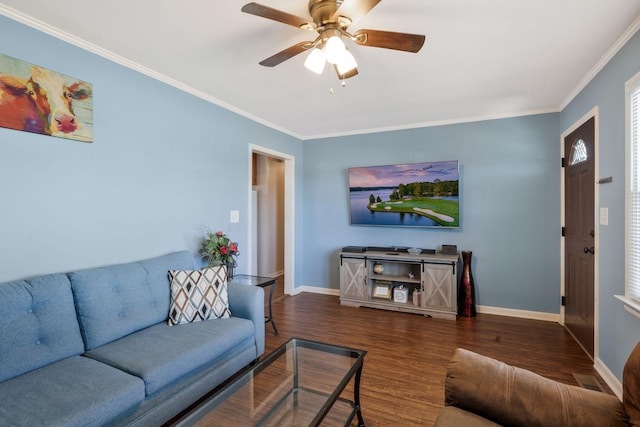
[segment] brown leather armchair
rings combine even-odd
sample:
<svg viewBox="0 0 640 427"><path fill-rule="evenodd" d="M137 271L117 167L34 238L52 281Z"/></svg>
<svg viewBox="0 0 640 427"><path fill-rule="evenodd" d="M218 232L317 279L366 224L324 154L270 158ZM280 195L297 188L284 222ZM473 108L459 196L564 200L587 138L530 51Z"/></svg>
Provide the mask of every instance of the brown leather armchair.
<svg viewBox="0 0 640 427"><path fill-rule="evenodd" d="M611 395L557 382L530 372L464 349L457 349L448 365L445 386L445 406L433 426L475 427L526 426L547 427L617 427L640 426L640 342L634 349L628 359L623 372L623 403Z"/></svg>

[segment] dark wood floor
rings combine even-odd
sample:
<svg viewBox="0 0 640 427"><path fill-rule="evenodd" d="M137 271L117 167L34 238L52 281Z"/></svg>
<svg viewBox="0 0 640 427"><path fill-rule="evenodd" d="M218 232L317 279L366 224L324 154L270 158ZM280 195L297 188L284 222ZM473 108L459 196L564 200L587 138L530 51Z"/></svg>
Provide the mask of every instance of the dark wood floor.
<svg viewBox="0 0 640 427"><path fill-rule="evenodd" d="M367 426L432 425L443 404L446 366L455 348L463 347L523 368L564 383L577 385L572 373L594 375L605 388L604 382L592 367L593 363L568 333L556 323L480 314L475 318L461 318L455 321L428 318L420 315L342 306L336 296L303 293L294 297L284 295L276 288L273 305L274 315L280 335L275 337L271 325L266 325L266 354L290 338L297 337L362 349L368 352L364 365L361 387L361 397L363 412Z"/></svg>

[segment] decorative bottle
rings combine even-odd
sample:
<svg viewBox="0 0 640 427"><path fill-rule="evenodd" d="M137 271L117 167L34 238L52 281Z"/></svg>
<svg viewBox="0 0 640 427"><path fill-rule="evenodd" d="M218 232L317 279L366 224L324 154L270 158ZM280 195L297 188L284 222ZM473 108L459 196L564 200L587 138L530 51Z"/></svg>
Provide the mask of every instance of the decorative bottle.
<svg viewBox="0 0 640 427"><path fill-rule="evenodd" d="M458 290L458 315L466 317L476 317L475 296L475 286L473 276L471 270L472 251L462 251L463 268Z"/></svg>

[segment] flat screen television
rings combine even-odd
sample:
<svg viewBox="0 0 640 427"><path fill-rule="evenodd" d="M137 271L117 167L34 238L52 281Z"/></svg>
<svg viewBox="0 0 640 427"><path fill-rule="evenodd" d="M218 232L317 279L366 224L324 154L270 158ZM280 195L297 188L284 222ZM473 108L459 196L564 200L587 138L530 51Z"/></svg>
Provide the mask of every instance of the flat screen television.
<svg viewBox="0 0 640 427"><path fill-rule="evenodd" d="M459 175L458 160L348 168L349 186L350 216L351 225L456 228L460 225L459 194Z"/></svg>

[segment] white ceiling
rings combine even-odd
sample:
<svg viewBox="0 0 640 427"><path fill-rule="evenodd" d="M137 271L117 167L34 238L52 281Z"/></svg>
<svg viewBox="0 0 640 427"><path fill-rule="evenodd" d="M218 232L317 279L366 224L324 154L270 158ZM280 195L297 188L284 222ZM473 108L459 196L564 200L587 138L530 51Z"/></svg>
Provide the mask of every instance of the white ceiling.
<svg viewBox="0 0 640 427"><path fill-rule="evenodd" d="M423 34L428 38L418 54L347 44L358 62L359 75L348 80L343 89L334 74L315 75L303 67L305 52L271 69L257 63L292 44L313 39L315 34L239 11L245 1L213 0L113 0L96 2L83 0L2 0L1 13L169 83L236 112L301 139L398 129L556 111L564 107L610 57L640 26L640 0L383 0L348 31L364 28ZM303 17L308 17L307 0L258 0L262 4Z"/></svg>

